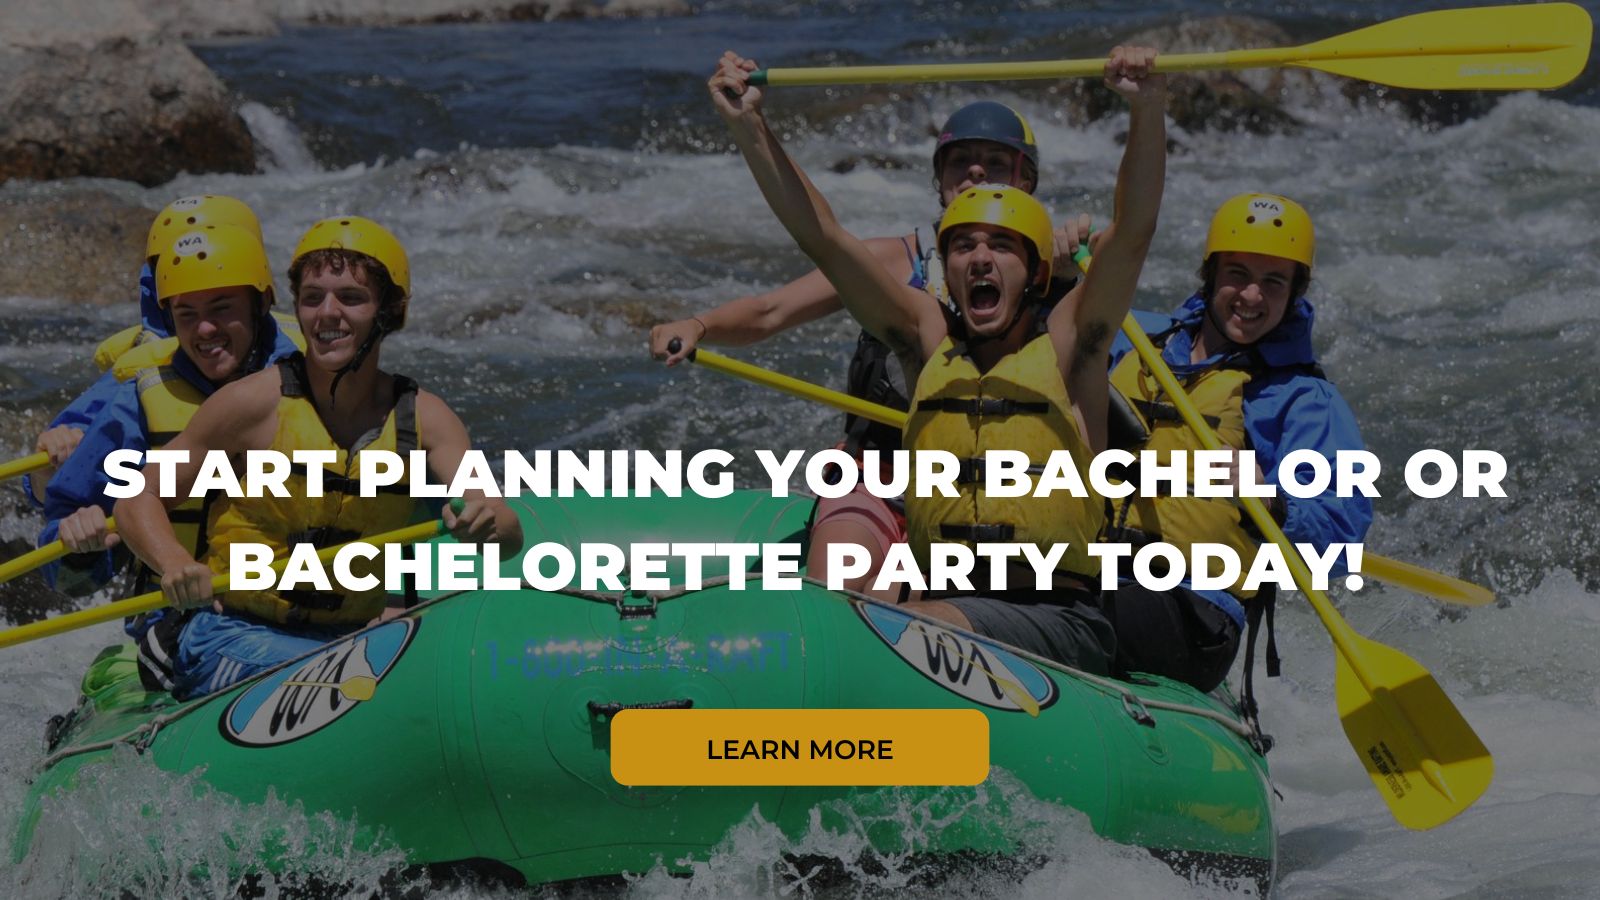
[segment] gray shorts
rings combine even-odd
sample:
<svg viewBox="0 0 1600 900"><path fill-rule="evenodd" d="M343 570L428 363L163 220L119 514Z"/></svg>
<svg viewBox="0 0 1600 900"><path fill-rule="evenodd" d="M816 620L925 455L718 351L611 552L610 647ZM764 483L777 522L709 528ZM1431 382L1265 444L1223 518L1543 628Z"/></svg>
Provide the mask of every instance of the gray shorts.
<svg viewBox="0 0 1600 900"><path fill-rule="evenodd" d="M1115 630L1100 609L1097 596L1086 593L1058 591L1050 595L1055 602L1038 602L1036 592L1018 592L1008 595L1017 599L1003 599L999 596L965 595L936 598L957 607L970 621L975 632L1046 658L1095 674L1109 674L1116 651ZM1065 605L1059 601L1074 595L1079 600Z"/></svg>

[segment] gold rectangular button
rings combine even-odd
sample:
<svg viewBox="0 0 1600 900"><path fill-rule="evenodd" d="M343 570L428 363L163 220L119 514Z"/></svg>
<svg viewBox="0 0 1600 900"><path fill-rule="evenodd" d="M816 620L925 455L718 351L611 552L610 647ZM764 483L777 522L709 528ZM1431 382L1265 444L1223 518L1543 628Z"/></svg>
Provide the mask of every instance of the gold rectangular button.
<svg viewBox="0 0 1600 900"><path fill-rule="evenodd" d="M989 767L989 721L981 711L973 709L705 709L676 710L628 709L618 712L611 723L611 773L618 783L631 786L730 785L746 786L811 785L866 786L889 785L975 785L985 781Z"/></svg>

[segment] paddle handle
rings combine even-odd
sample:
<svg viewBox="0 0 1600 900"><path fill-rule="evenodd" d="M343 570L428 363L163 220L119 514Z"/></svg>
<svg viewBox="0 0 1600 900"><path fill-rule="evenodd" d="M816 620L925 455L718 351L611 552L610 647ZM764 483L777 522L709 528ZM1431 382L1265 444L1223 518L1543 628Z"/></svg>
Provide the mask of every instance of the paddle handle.
<svg viewBox="0 0 1600 900"><path fill-rule="evenodd" d="M1494 604L1497 595L1485 587L1405 562L1367 552L1364 559L1363 575L1436 599L1474 607Z"/></svg>
<svg viewBox="0 0 1600 900"><path fill-rule="evenodd" d="M1355 652L1355 633L1322 592L1313 588L1311 572L1259 497L1241 496L1238 500L1266 540L1280 547L1296 583L1305 594L1338 648L1351 664L1351 668L1366 689L1371 692L1371 678ZM1124 320L1122 328L1147 370L1153 374L1161 385L1168 401L1172 403L1206 449L1216 451L1225 449L1213 430L1206 424L1186 391L1173 374L1131 313Z"/></svg>
<svg viewBox="0 0 1600 900"><path fill-rule="evenodd" d="M158 609L168 605L163 593L158 590L130 598L5 630L0 632L0 648L6 647ZM362 539L371 544L403 544L430 539L446 532L442 519L409 526ZM316 557L324 563L330 562L347 543L319 550ZM213 577L212 588L215 593L229 588L229 576L225 573ZM281 573L290 558L285 555L273 562L271 569ZM451 500L452 510L460 513L462 500Z"/></svg>
<svg viewBox="0 0 1600 900"><path fill-rule="evenodd" d="M902 427L906 417L905 413L865 400L830 390L802 380L778 373L709 351L696 348L688 357L691 361L708 368L753 382L804 399L812 400L870 420L895 427ZM669 352L676 353L681 349L681 342L675 337L669 344Z"/></svg>
<svg viewBox="0 0 1600 900"><path fill-rule="evenodd" d="M1104 74L1106 58L1032 61L757 69L750 76L750 83L757 86L817 86L821 85L1026 80L1096 77ZM1154 72L1165 73L1265 67L1282 64L1282 57L1301 48L1277 49L1160 55L1153 65Z"/></svg>
<svg viewBox="0 0 1600 900"><path fill-rule="evenodd" d="M0 464L0 481L33 472L48 466L50 461L48 453L42 451Z"/></svg>
<svg viewBox="0 0 1600 900"><path fill-rule="evenodd" d="M0 564L0 585L20 576L64 557L71 553L63 541L59 539L22 555L13 560ZM108 517L106 524L108 531L115 531L115 517Z"/></svg>

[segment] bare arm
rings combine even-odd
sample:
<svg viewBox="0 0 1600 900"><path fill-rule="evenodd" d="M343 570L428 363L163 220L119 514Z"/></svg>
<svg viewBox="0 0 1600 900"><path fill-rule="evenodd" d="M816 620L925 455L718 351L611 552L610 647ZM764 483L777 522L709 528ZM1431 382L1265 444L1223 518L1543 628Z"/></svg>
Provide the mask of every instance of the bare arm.
<svg viewBox="0 0 1600 900"><path fill-rule="evenodd" d="M213 449L225 452L236 462L247 449L261 449L269 445L276 422L275 410L279 396L279 375L274 367L221 388L198 409L182 433L163 449L189 452L188 461L175 467L176 493L171 497L161 498L154 470L147 472L143 493L118 501L114 509L118 530L127 546L161 577L162 590L173 605L183 608L201 605L212 598L211 573L177 538L166 511L182 503L190 492L206 454Z"/></svg>
<svg viewBox="0 0 1600 900"><path fill-rule="evenodd" d="M426 391L419 391L417 399L418 426L430 471L442 484L451 482L470 447L468 432L459 418L440 397ZM476 543L495 542L509 555L522 549L523 535L518 517L503 499L486 495L480 490L470 489L464 492L465 507L459 515L447 506L443 512L445 524L459 541Z"/></svg>
<svg viewBox="0 0 1600 900"><path fill-rule="evenodd" d="M879 264L871 249L841 226L825 199L783 149L761 114L761 90L748 85L748 76L755 64L728 52L708 84L715 106L728 126L768 204L797 243L838 290L842 304L867 331L897 350L912 350L925 359L943 335L944 323L936 305L927 303L922 293L900 282Z"/></svg>
<svg viewBox="0 0 1600 900"><path fill-rule="evenodd" d="M1105 67L1107 84L1131 102L1130 129L1118 175L1113 222L1102 233L1092 267L1086 276L1050 314L1049 329L1069 394L1073 399L1079 425L1092 451L1105 450L1107 438L1108 390L1107 366L1110 343L1132 306L1138 278L1153 238L1164 186L1166 153L1165 122L1165 76L1151 73L1155 50L1117 47Z"/></svg>
<svg viewBox="0 0 1600 900"><path fill-rule="evenodd" d="M742 346L764 340L774 334L805 324L836 312L843 308L837 291L820 270L813 271L777 289L760 294L742 296L692 318L655 326L650 333L651 354L669 366L676 365L700 344ZM905 241L898 238L872 238L864 242L883 266L903 284L912 272ZM674 338L681 343L676 353L669 349Z"/></svg>
<svg viewBox="0 0 1600 900"><path fill-rule="evenodd" d="M1073 297L1058 305L1051 315L1050 332L1058 337L1057 354L1069 379L1076 371L1103 370L1110 343L1132 305L1138 278L1155 233L1164 186L1166 155L1165 113L1166 97L1165 76L1150 72L1156 53L1151 49L1117 47L1106 65L1107 84L1130 101L1130 130L1118 174L1113 220L1100 235L1092 268Z"/></svg>

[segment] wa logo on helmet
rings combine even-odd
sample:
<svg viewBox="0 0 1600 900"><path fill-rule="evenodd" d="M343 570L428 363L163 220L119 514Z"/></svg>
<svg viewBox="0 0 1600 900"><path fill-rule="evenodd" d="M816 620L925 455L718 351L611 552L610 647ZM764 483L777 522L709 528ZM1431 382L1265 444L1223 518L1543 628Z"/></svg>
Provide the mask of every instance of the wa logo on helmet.
<svg viewBox="0 0 1600 900"><path fill-rule="evenodd" d="M206 236L199 232L190 232L178 238L173 247L174 253L179 256L191 256L198 253L207 252L211 249Z"/></svg>

